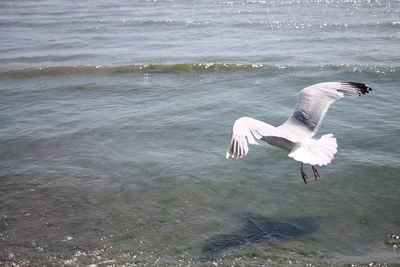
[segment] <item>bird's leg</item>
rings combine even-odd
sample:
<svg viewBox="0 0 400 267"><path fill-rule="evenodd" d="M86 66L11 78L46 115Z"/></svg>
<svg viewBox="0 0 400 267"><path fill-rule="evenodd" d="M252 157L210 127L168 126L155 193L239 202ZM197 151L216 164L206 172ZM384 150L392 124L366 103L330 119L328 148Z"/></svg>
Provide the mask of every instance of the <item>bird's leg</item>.
<svg viewBox="0 0 400 267"><path fill-rule="evenodd" d="M316 179L320 177L320 176L318 171L313 165L312 168L314 174L315 180L318 180Z"/></svg>
<svg viewBox="0 0 400 267"><path fill-rule="evenodd" d="M301 173L304 183L307 184L307 181L308 177L304 171L303 167L303 163L301 163Z"/></svg>

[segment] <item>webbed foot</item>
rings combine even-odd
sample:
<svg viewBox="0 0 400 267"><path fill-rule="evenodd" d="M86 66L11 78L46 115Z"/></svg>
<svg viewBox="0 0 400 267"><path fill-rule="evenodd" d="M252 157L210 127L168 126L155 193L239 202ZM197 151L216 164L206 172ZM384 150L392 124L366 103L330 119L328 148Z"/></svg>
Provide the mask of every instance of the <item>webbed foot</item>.
<svg viewBox="0 0 400 267"><path fill-rule="evenodd" d="M304 170L301 171L302 178L305 184L307 184L307 181L308 177L306 173L305 174Z"/></svg>
<svg viewBox="0 0 400 267"><path fill-rule="evenodd" d="M307 184L307 181L308 177L306 173L304 171L303 167L303 163L301 163L301 172L302 178L305 184Z"/></svg>
<svg viewBox="0 0 400 267"><path fill-rule="evenodd" d="M313 173L316 181L317 179L318 178L320 177L318 170L313 166L312 167Z"/></svg>

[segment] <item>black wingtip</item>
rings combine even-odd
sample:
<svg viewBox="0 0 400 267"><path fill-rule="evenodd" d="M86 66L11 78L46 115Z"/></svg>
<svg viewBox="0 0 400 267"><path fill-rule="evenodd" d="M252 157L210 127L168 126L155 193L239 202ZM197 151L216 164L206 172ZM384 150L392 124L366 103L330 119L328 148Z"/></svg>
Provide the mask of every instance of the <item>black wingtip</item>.
<svg viewBox="0 0 400 267"><path fill-rule="evenodd" d="M367 85L362 83L352 82L345 82L345 84L349 85L357 89L359 96L369 93L371 90L372 92L372 88L371 88Z"/></svg>

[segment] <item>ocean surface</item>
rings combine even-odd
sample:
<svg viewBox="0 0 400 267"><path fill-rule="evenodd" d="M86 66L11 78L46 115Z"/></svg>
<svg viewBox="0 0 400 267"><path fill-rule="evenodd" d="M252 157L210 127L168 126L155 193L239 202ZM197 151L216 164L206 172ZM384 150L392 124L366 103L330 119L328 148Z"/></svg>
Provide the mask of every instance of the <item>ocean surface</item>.
<svg viewBox="0 0 400 267"><path fill-rule="evenodd" d="M245 1L189 0L115 1L19 0L0 2L0 266L319 266L354 265L385 266L400 263L400 0L249 0ZM226 160L225 153L233 123L238 117L249 116L277 126L285 121L292 111L299 91L306 86L325 81L349 81L367 83L374 91L361 97L345 98L332 105L317 135L333 133L338 141L338 152L330 165L319 168L321 179L304 184L300 174L300 163L287 157L287 152L265 144L250 147L249 155L239 160ZM307 175L312 176L311 166L306 166Z"/></svg>

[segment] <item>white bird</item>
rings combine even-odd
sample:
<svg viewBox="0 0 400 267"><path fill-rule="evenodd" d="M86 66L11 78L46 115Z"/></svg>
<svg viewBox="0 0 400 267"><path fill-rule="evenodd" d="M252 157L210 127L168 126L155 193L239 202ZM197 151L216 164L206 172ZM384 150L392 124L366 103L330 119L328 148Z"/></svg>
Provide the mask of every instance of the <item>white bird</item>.
<svg viewBox="0 0 400 267"><path fill-rule="evenodd" d="M318 139L313 138L317 131L330 105L339 99L345 96L360 96L367 93L373 89L363 83L347 82L326 82L313 85L305 88L300 91L295 109L286 122L277 127L249 117L242 117L235 121L226 154L226 158L240 158L247 154L249 150L248 144L258 144L256 140L261 140L265 141L271 145L284 149L290 152L288 156L301 163L301 175L306 184L308 178L303 169L303 164L311 164L315 179L320 176L314 165L324 166L328 164L332 161L337 150L337 143L332 133L324 135Z"/></svg>

